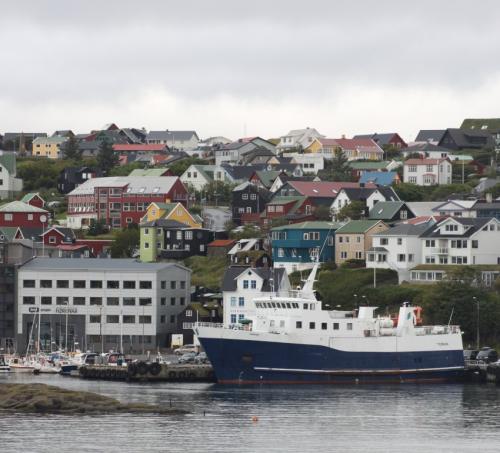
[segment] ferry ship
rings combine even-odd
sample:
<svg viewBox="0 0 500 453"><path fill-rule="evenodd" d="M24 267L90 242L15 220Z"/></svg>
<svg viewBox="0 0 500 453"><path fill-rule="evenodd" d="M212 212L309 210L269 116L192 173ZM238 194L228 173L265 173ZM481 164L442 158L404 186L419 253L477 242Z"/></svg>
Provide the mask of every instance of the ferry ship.
<svg viewBox="0 0 500 453"><path fill-rule="evenodd" d="M313 291L313 287L318 267L316 263L301 290L254 299L256 315L239 325L225 326L220 324L200 323L195 324L194 331L212 364L218 382L224 384L326 384L371 383L436 382L456 380L462 377L464 368L462 333L458 325L442 325L426 326L420 325L420 308L405 302L400 308L397 318L375 315L376 307L364 306L355 311L323 310Z"/></svg>

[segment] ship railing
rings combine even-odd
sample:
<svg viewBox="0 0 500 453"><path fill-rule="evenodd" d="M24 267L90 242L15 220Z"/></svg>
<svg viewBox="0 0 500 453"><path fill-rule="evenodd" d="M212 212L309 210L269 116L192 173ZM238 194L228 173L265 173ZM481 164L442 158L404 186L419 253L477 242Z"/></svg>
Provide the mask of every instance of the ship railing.
<svg viewBox="0 0 500 453"><path fill-rule="evenodd" d="M195 327L204 327L217 328L221 328L225 326L221 323L207 322L197 322L193 325L195 325Z"/></svg>
<svg viewBox="0 0 500 453"><path fill-rule="evenodd" d="M438 325L436 326L424 326L416 327L415 330L422 335L436 335L453 334L457 334L461 333L460 327L453 325Z"/></svg>

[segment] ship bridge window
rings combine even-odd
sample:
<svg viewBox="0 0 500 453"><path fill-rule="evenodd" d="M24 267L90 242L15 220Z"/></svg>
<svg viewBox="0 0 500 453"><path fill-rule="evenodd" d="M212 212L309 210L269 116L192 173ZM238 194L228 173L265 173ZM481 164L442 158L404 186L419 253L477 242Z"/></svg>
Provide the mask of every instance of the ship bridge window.
<svg viewBox="0 0 500 453"><path fill-rule="evenodd" d="M351 323L347 323L347 330L352 330L353 326L353 324Z"/></svg>
<svg viewBox="0 0 500 453"><path fill-rule="evenodd" d="M291 305L292 304L288 302L287 301L286 306L288 309L292 308Z"/></svg>
<svg viewBox="0 0 500 453"><path fill-rule="evenodd" d="M299 308L299 304L297 303L293 303L292 306L293 304L293 308Z"/></svg>
<svg viewBox="0 0 500 453"><path fill-rule="evenodd" d="M310 304L310 310L315 310L315 304Z"/></svg>
<svg viewBox="0 0 500 453"><path fill-rule="evenodd" d="M315 322L310 322L309 324L309 328L311 329L315 329Z"/></svg>
<svg viewBox="0 0 500 453"><path fill-rule="evenodd" d="M297 329L301 329L302 327L302 322L300 321L296 321L296 327Z"/></svg>
<svg viewBox="0 0 500 453"><path fill-rule="evenodd" d="M303 309L306 310L308 309L308 304L306 303L303 304Z"/></svg>
<svg viewBox="0 0 500 453"><path fill-rule="evenodd" d="M323 330L327 330L327 323L321 323L321 329Z"/></svg>
<svg viewBox="0 0 500 453"><path fill-rule="evenodd" d="M283 328L285 327L285 321L284 320L280 320L280 327Z"/></svg>
<svg viewBox="0 0 500 453"><path fill-rule="evenodd" d="M274 320L270 320L270 327L274 327L275 325L275 321Z"/></svg>
<svg viewBox="0 0 500 453"><path fill-rule="evenodd" d="M272 302L271 303L272 308L276 308L276 303Z"/></svg>
<svg viewBox="0 0 500 453"><path fill-rule="evenodd" d="M339 330L339 323L333 323L333 330Z"/></svg>

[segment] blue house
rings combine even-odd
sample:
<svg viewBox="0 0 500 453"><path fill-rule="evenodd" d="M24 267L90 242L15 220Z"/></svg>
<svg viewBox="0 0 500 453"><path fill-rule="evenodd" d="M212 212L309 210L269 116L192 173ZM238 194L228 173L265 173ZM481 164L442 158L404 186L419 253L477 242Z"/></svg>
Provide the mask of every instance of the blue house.
<svg viewBox="0 0 500 453"><path fill-rule="evenodd" d="M319 262L333 261L335 257L335 232L342 224L323 221L307 221L300 223L292 224L274 228L271 231L271 238L274 267L279 268L285 268L288 273L312 268L314 262L319 253Z"/></svg>
<svg viewBox="0 0 500 453"><path fill-rule="evenodd" d="M393 183L398 184L401 182L398 173L394 171L389 171L385 172L381 171L366 171L362 173L360 178L359 183L367 184L368 183L373 183L379 186L389 186L393 184Z"/></svg>

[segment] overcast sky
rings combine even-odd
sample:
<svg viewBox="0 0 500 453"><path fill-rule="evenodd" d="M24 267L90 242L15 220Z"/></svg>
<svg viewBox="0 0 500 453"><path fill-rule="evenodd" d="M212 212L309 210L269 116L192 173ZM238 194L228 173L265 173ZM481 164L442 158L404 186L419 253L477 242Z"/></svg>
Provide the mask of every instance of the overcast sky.
<svg viewBox="0 0 500 453"><path fill-rule="evenodd" d="M150 129L195 129L201 137L221 135L234 139L244 135L279 136L294 128L314 127L329 137L359 133L398 131L406 140L413 140L418 129L458 127L464 117L500 117L500 1L482 1L477 4L466 1L367 1L312 0L292 1L186 0L178 1L11 0L9 5L2 1L0 35L0 132L23 130L33 132L70 128L81 133L114 121L121 127L143 127Z"/></svg>

